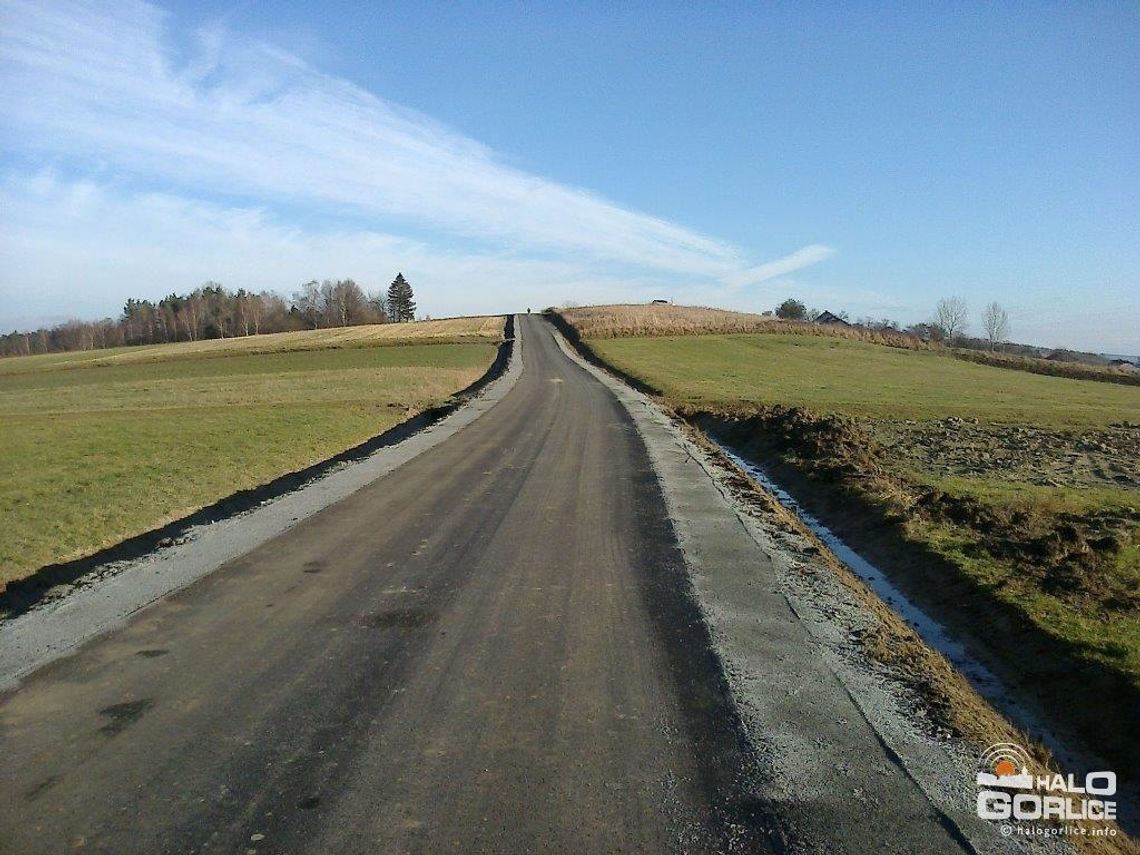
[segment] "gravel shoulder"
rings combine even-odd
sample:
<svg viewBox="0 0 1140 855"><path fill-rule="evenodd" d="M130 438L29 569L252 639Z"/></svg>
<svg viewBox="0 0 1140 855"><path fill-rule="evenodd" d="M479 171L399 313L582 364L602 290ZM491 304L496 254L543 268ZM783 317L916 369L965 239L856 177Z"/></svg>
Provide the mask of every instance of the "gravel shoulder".
<svg viewBox="0 0 1140 855"><path fill-rule="evenodd" d="M25 675L70 652L89 639L123 625L134 613L206 576L227 562L248 552L447 440L490 410L513 388L522 372L521 342L516 336L506 368L467 403L439 421L393 445L382 447L362 460L345 463L309 483L246 512L192 528L175 542L136 559L111 563L95 569L65 594L14 618L0 622L0 691L13 688Z"/></svg>
<svg viewBox="0 0 1140 855"><path fill-rule="evenodd" d="M688 595L687 573L651 463L625 410L604 387L564 357L539 317L521 317L526 370L498 404L454 436L275 537L24 679L18 690L0 695L0 848L16 852L67 851L81 842L90 851L271 852L768 852L768 808L704 624Z"/></svg>
<svg viewBox="0 0 1140 855"><path fill-rule="evenodd" d="M765 777L764 790L778 806L788 849L809 852L851 851L857 847L876 852L955 851L998 852L1069 851L1066 846L1006 839L973 813L975 748L940 732L925 714L925 702L884 666L870 658L855 640L879 619L849 585L843 584L817 546L771 513L760 513L740 498L739 477L699 445L650 398L587 362L556 332L563 352L606 385L625 406L642 436L662 486L669 512L691 575L695 593Z"/></svg>

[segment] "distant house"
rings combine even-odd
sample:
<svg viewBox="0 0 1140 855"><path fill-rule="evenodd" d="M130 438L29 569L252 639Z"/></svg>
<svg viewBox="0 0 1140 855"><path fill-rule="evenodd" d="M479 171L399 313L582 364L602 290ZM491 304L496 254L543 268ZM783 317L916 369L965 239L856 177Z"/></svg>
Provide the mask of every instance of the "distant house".
<svg viewBox="0 0 1140 855"><path fill-rule="evenodd" d="M852 326L849 322L838 316L830 312L825 310L814 319L813 323L823 325Z"/></svg>

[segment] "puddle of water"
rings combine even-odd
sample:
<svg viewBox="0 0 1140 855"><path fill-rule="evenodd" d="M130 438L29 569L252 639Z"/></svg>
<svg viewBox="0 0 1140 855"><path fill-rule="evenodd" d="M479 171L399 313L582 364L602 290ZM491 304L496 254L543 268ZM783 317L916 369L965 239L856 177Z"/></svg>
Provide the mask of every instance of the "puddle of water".
<svg viewBox="0 0 1140 855"><path fill-rule="evenodd" d="M805 509L758 464L744 458L730 447L716 442L717 447L730 459L795 515L824 543L833 554L870 587L879 598L912 627L927 644L937 650L963 675L979 693L1026 731L1046 745L1066 768L1076 768L1076 760L1056 736L1038 718L1015 701L1001 681L986 667L972 658L962 643L950 636L946 628L915 605L889 580L881 570L857 553L814 516Z"/></svg>

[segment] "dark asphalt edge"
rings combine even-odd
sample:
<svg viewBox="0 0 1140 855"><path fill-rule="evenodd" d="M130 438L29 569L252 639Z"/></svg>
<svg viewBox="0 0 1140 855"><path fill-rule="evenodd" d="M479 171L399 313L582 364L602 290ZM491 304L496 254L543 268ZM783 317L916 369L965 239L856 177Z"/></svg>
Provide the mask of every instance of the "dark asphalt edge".
<svg viewBox="0 0 1140 855"><path fill-rule="evenodd" d="M53 587L78 583L86 576L108 565L137 560L161 548L177 543L193 528L226 520L246 512L264 503L301 489L340 466L366 458L380 449L401 442L456 411L507 370L514 348L514 314L508 314L504 323L504 333L491 366L475 381L456 393L444 404L427 409L352 447L301 469L286 473L262 485L232 493L192 513L79 558L43 566L29 576L9 583L0 594L0 621L17 617L27 612L43 601Z"/></svg>
<svg viewBox="0 0 1140 855"><path fill-rule="evenodd" d="M760 492L764 489L753 483L751 478L718 450L712 432L701 422L706 413L679 413L666 403L664 391L649 384L611 364L590 347L589 342L581 338L576 328L565 319L557 309L547 309L543 313L562 334L567 343L590 365L647 397L671 419L683 425L712 446L713 450L706 450L715 460L717 464L732 472ZM844 683L844 688L871 727L883 748L893 755L895 764L924 792L927 787L892 747L869 716L855 693ZM938 812L943 825L965 851L976 852L981 841L969 835L961 823L956 820L932 797L929 804ZM990 708L993 714L1009 723L1015 730L1024 728L1023 724L1003 711L978 692L981 702ZM801 527L801 533L817 544L821 550L828 551L826 545L816 540L809 530ZM1131 816L1117 821L1126 832L1131 833ZM920 703L931 709L928 699L920 694L917 696ZM894 614L893 608L884 602L883 606ZM877 595L868 590L868 596L878 599ZM839 559L832 555L831 559L841 565ZM918 642L928 647L927 643L920 638ZM942 656L937 651L933 651L936 656ZM905 623L903 619L896 615L897 619ZM1132 804L1126 806L1130 812Z"/></svg>
<svg viewBox="0 0 1140 855"><path fill-rule="evenodd" d="M669 420L678 422L703 435L702 431L664 403L661 391L616 368L597 355L557 310L547 310L544 315L578 356L596 370L652 400L652 404ZM940 824L965 852L978 853L977 841L929 793L924 785L883 735L844 680L835 674L839 685L859 710L878 742L902 772L926 797ZM686 572L687 593L710 637L710 650L720 667L729 702L736 715L742 736L758 768L762 765L761 752L746 724L743 710L729 684L729 670L720 652L712 641L713 632L691 579ZM795 829L787 823L776 806L761 808L759 815L766 821L772 823L772 844L778 853L800 851L807 843L798 839ZM767 800L760 798L757 805L768 805ZM788 606L795 610L794 605L789 601Z"/></svg>
<svg viewBox="0 0 1140 855"><path fill-rule="evenodd" d="M676 567L666 566L667 580L641 581L644 596L652 603L653 622L661 643L675 667L674 675L679 696L689 701L697 683L707 686L718 709L703 709L701 715L709 731L726 726L727 733L712 735L719 746L711 753L737 764L734 774L727 775L728 781L713 781L713 787L724 799L716 806L720 828L710 829L718 838L724 852L754 852L758 837L770 851L778 855L800 851L794 831L783 820L777 807L763 795L767 775L728 678L729 670L713 638L712 631L693 584L677 532L669 515L660 524L666 530L670 546L677 554ZM654 471L652 488L663 506L668 506L660 480ZM693 740L699 743L709 734L691 733ZM691 726L695 717L689 711L686 722ZM635 434L644 445L644 439L634 426Z"/></svg>
<svg viewBox="0 0 1140 855"><path fill-rule="evenodd" d="M582 358L595 367L614 377L639 392L659 400L663 395L662 391L612 365L597 355L587 342L582 339L577 329L565 319L557 309L546 309L543 314Z"/></svg>
<svg viewBox="0 0 1140 855"><path fill-rule="evenodd" d="M658 608L665 607L671 612L671 619L682 628L673 632L656 616L654 623L663 645L674 662L685 661L690 674L696 673L713 686L717 702L723 705L721 714L731 728L734 745L729 749L741 763L728 800L719 806L719 818L725 830L745 829L763 835L762 841L776 855L805 851L795 829L786 822L777 805L763 795L767 778L761 753L748 729L744 713L730 684L730 670L714 640L712 630L696 589L672 515L667 513L662 524L668 528L668 536L678 556L678 571L670 574L675 587L670 598L658 592L655 596ZM595 355L557 311L546 310L544 316L581 358L599 370L642 393L656 397L659 393L634 378L614 369ZM663 483L650 454L645 449L653 475L654 489L662 504L668 507ZM639 443L645 448L646 440L631 413L626 412ZM736 851L732 840L722 840L726 851ZM682 633L687 636L687 644L677 644ZM686 687L679 687L683 696Z"/></svg>

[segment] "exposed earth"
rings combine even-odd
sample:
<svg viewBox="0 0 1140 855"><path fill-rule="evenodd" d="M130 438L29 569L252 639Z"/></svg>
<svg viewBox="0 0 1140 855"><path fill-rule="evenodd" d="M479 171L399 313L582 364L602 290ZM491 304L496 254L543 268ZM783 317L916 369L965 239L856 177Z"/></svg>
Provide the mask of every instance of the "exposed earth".
<svg viewBox="0 0 1140 855"><path fill-rule="evenodd" d="M932 422L869 420L864 425L881 446L890 448L895 462L905 467L937 476L1000 476L1005 479L1043 486L1102 487L1140 489L1140 423L1125 423L1105 429L1064 430L1017 425L985 424L977 420L954 417Z"/></svg>

